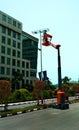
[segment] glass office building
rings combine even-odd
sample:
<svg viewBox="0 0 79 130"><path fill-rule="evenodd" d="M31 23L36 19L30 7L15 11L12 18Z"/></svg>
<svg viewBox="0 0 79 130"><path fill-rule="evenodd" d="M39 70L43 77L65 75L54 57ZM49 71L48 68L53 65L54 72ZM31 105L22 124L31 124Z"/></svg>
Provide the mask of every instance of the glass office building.
<svg viewBox="0 0 79 130"><path fill-rule="evenodd" d="M25 84L32 84L36 78L37 68L37 53L38 39L32 36L27 33L23 32L22 27L22 23L14 18L5 13L1 11L0 12L0 78L3 77L3 78L6 77L12 80L13 76L13 73L16 71L23 74L23 79L20 84L20 88L21 87ZM30 45L33 43L34 43L35 47L35 50L34 47ZM26 40L23 39L26 38Z"/></svg>

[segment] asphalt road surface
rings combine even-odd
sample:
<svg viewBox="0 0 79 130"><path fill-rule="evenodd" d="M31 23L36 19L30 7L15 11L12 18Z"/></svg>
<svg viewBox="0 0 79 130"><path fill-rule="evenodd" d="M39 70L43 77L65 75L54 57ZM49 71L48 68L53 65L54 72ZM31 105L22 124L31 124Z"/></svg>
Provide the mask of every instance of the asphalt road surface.
<svg viewBox="0 0 79 130"><path fill-rule="evenodd" d="M0 118L0 130L79 130L79 103L73 103L75 104L70 104L70 108L66 110L62 110L50 108L36 111L31 112L27 113L14 116L2 118Z"/></svg>

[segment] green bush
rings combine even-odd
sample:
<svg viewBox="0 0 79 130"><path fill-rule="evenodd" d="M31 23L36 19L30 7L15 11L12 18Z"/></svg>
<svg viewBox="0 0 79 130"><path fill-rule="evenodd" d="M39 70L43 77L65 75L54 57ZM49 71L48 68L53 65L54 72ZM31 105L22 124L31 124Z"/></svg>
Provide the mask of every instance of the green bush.
<svg viewBox="0 0 79 130"><path fill-rule="evenodd" d="M9 98L9 102L19 102L24 101L33 100L33 94L31 93L26 89L18 89L20 90L15 90L14 92L10 94Z"/></svg>
<svg viewBox="0 0 79 130"><path fill-rule="evenodd" d="M49 98L50 98L50 95L48 90L44 90L43 95L44 99Z"/></svg>

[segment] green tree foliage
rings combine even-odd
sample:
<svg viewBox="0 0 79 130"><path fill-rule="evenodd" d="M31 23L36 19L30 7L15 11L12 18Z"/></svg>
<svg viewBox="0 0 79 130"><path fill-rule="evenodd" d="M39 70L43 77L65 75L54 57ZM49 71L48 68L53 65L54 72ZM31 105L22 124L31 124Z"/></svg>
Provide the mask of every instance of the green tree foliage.
<svg viewBox="0 0 79 130"><path fill-rule="evenodd" d="M15 90L19 88L20 81L23 79L23 74L18 71L15 71L13 74L12 84L14 90L15 88Z"/></svg>
<svg viewBox="0 0 79 130"><path fill-rule="evenodd" d="M73 88L73 86L69 88L68 92L69 96L75 96L75 93L72 88Z"/></svg>
<svg viewBox="0 0 79 130"><path fill-rule="evenodd" d="M46 97L51 98L55 96L55 94L56 86L52 84L52 83L49 79L49 77L47 82L45 82L45 89L43 90L47 90L49 94L50 95ZM44 98L45 98L45 97L44 96Z"/></svg>
<svg viewBox="0 0 79 130"><path fill-rule="evenodd" d="M44 100L45 99L50 98L50 94L48 90L44 90L43 95Z"/></svg>
<svg viewBox="0 0 79 130"><path fill-rule="evenodd" d="M35 87L31 84L26 84L25 87L29 92L32 92L34 88Z"/></svg>
<svg viewBox="0 0 79 130"><path fill-rule="evenodd" d="M62 80L62 83L65 84L69 84L71 79L72 78L68 78L66 75Z"/></svg>
<svg viewBox="0 0 79 130"><path fill-rule="evenodd" d="M62 88L65 93L66 96L69 96L69 91L71 83L70 82L71 78L68 78L66 75L62 80Z"/></svg>
<svg viewBox="0 0 79 130"><path fill-rule="evenodd" d="M4 110L7 110L8 102L8 98L10 94L11 90L11 85L10 81L6 80L0 80L0 95L1 103L2 103L6 104L4 106Z"/></svg>
<svg viewBox="0 0 79 130"><path fill-rule="evenodd" d="M48 90L53 89L53 87L54 87L52 83L49 79L49 77L47 81L45 84L45 89Z"/></svg>

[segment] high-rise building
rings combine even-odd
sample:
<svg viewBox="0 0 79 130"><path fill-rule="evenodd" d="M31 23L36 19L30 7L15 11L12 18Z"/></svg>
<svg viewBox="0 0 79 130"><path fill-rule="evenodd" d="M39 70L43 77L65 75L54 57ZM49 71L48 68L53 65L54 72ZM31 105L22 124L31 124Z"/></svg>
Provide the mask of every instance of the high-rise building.
<svg viewBox="0 0 79 130"><path fill-rule="evenodd" d="M38 48L38 44L36 43L38 43L38 39L37 39L30 35L25 32L22 32L22 53L23 59L31 60L30 61L30 66L32 70L31 72L31 76L35 76L36 77L37 64L37 60L38 52L37 54L38 50L37 52Z"/></svg>
<svg viewBox="0 0 79 130"><path fill-rule="evenodd" d="M23 87L23 85L28 84L32 84L36 78L37 68L37 61L38 43L38 39L30 35L22 30L22 23L14 18L5 13L1 11L0 12L0 78L5 77L9 78L12 81L14 74L14 72L18 72L23 74L23 78L21 82L19 87Z"/></svg>

